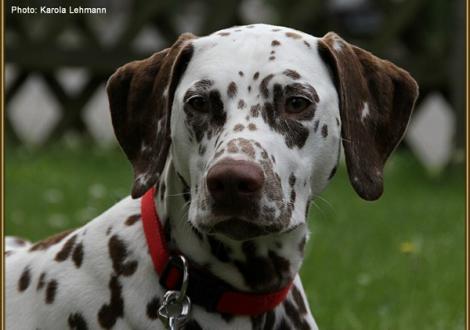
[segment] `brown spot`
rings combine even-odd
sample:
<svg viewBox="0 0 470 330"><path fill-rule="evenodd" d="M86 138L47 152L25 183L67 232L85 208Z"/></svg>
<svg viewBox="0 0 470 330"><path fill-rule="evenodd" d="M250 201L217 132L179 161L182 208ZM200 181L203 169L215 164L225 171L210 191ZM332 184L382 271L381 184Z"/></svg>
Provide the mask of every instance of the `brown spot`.
<svg viewBox="0 0 470 330"><path fill-rule="evenodd" d="M147 305L146 309L147 315L150 319L155 320L159 318L158 310L160 306L160 298L159 300L158 296L155 296Z"/></svg>
<svg viewBox="0 0 470 330"><path fill-rule="evenodd" d="M337 126L340 126L340 122L338 118L336 116L335 120L336 119Z"/></svg>
<svg viewBox="0 0 470 330"><path fill-rule="evenodd" d="M287 315L292 322L294 326L294 329L303 330L311 329L310 328L306 320L302 318L301 319L297 309L291 301L287 299L288 300L285 300L283 304Z"/></svg>
<svg viewBox="0 0 470 330"><path fill-rule="evenodd" d="M46 304L51 304L54 302L55 298L57 292L58 284L56 280L52 280L47 283L45 299Z"/></svg>
<svg viewBox="0 0 470 330"><path fill-rule="evenodd" d="M37 291L41 290L44 287L45 283L45 279L46 273L44 272L40 274L38 281L37 288L36 286Z"/></svg>
<svg viewBox="0 0 470 330"><path fill-rule="evenodd" d="M321 135L322 133L323 138L326 138L328 135L328 127L326 124L322 126Z"/></svg>
<svg viewBox="0 0 470 330"><path fill-rule="evenodd" d="M303 42L308 48L312 48L311 47L310 43L304 40Z"/></svg>
<svg viewBox="0 0 470 330"><path fill-rule="evenodd" d="M14 239L15 244L19 246L23 246L26 245L27 241L26 241L23 239L16 237Z"/></svg>
<svg viewBox="0 0 470 330"><path fill-rule="evenodd" d="M243 131L245 127L243 126L245 125L240 124L236 124L233 129L234 131L239 132Z"/></svg>
<svg viewBox="0 0 470 330"><path fill-rule="evenodd" d="M227 144L227 152L232 153L238 153L239 151L239 150L234 141L233 140L231 141Z"/></svg>
<svg viewBox="0 0 470 330"><path fill-rule="evenodd" d="M107 236L111 233L112 229L112 226L109 226L106 231L106 236Z"/></svg>
<svg viewBox="0 0 470 330"><path fill-rule="evenodd" d="M275 314L273 310L271 310L267 312L266 315L264 327L265 330L273 329L274 328L275 318Z"/></svg>
<svg viewBox="0 0 470 330"><path fill-rule="evenodd" d="M77 268L81 268L80 267L82 263L84 254L83 249L83 245L82 243L78 243L75 247L75 248L72 255L72 259Z"/></svg>
<svg viewBox="0 0 470 330"><path fill-rule="evenodd" d="M274 32L277 32L281 30L278 28L276 28L271 30Z"/></svg>
<svg viewBox="0 0 470 330"><path fill-rule="evenodd" d="M247 89L249 93L250 91L251 93L251 85L249 85Z"/></svg>
<svg viewBox="0 0 470 330"><path fill-rule="evenodd" d="M114 271L118 275L130 276L136 271L137 267L137 261L136 260L125 262L125 260L128 256L127 248L125 244L117 235L113 235L110 239L108 245L108 249L112 262Z"/></svg>
<svg viewBox="0 0 470 330"><path fill-rule="evenodd" d="M255 118L258 117L260 112L261 108L260 104L255 104L257 105L253 105L250 109L250 112L251 116Z"/></svg>
<svg viewBox="0 0 470 330"><path fill-rule="evenodd" d="M269 59L271 61L275 60L276 57L274 56L270 56Z"/></svg>
<svg viewBox="0 0 470 330"><path fill-rule="evenodd" d="M199 149L198 151L201 156L205 154L206 150L207 149L205 145L201 144L199 145Z"/></svg>
<svg viewBox="0 0 470 330"><path fill-rule="evenodd" d="M219 32L218 35L223 36L228 36L231 34L228 32Z"/></svg>
<svg viewBox="0 0 470 330"><path fill-rule="evenodd" d="M319 125L319 120L316 120L314 123L314 132L316 133L318 129Z"/></svg>
<svg viewBox="0 0 470 330"><path fill-rule="evenodd" d="M297 308L300 313L301 314L305 314L307 313L307 309L303 298L301 293L299 289L294 285L291 290L292 294L292 295L297 306Z"/></svg>
<svg viewBox="0 0 470 330"><path fill-rule="evenodd" d="M248 128L250 131L255 131L257 128L255 124L253 123L249 123Z"/></svg>
<svg viewBox="0 0 470 330"><path fill-rule="evenodd" d="M122 297L122 287L117 276L113 275L110 280L109 284L109 288L111 293L110 300L109 304L103 304L98 313L98 320L101 326L106 329L111 329L115 324L118 318L122 318L124 310L124 301Z"/></svg>
<svg viewBox="0 0 470 330"><path fill-rule="evenodd" d="M69 238L65 244L63 245L61 250L56 254L55 259L56 261L61 262L66 260L69 256L72 251L72 249L75 244L76 239L76 235L73 235L73 236Z"/></svg>
<svg viewBox="0 0 470 330"><path fill-rule="evenodd" d="M301 77L299 73L294 70L288 69L284 71L283 74L293 79L293 80L297 80Z"/></svg>
<svg viewBox="0 0 470 330"><path fill-rule="evenodd" d="M140 214L136 214L134 215L133 215L127 218L125 222L125 225L130 226L131 226L136 223L136 222L140 220Z"/></svg>
<svg viewBox="0 0 470 330"><path fill-rule="evenodd" d="M44 250L48 248L53 245L57 244L58 243L72 232L74 230L68 230L61 233L56 234L50 237L36 243L29 249L29 251Z"/></svg>
<svg viewBox="0 0 470 330"><path fill-rule="evenodd" d="M15 252L14 250L7 250L9 251L5 251L4 254L5 257L8 257L16 253Z"/></svg>
<svg viewBox="0 0 470 330"><path fill-rule="evenodd" d="M289 270L290 265L289 261L279 256L274 251L269 251L268 256L265 257L257 255L257 251L255 243L249 240L242 243L242 250L246 258L245 262L235 260L234 263L244 278L246 284L253 289L258 290L274 290L278 289L284 285L289 281L291 276Z"/></svg>
<svg viewBox="0 0 470 330"><path fill-rule="evenodd" d="M296 191L294 190L291 191L290 200L290 204L293 206L295 202L296 198Z"/></svg>
<svg viewBox="0 0 470 330"><path fill-rule="evenodd" d="M285 35L290 38L296 39L300 39L303 37L299 34L294 32L286 32Z"/></svg>
<svg viewBox="0 0 470 330"><path fill-rule="evenodd" d="M268 85L270 81L274 76L273 74L270 74L264 78L263 79L260 84L260 91L264 98L268 98L269 96L269 92Z"/></svg>
<svg viewBox="0 0 470 330"><path fill-rule="evenodd" d="M245 74L241 71L238 72L238 73L240 77L243 77L244 75Z"/></svg>
<svg viewBox="0 0 470 330"><path fill-rule="evenodd" d="M301 252L302 256L304 253L305 246L306 244L306 240L307 242L305 235L300 242L298 247L300 252ZM308 214L308 207L306 207L306 218Z"/></svg>
<svg viewBox="0 0 470 330"><path fill-rule="evenodd" d="M237 87L236 83L232 81L228 86L227 89L227 94L229 98L232 98L236 96L237 92Z"/></svg>
<svg viewBox="0 0 470 330"><path fill-rule="evenodd" d="M72 313L74 314L70 314L68 318L68 323L71 330L88 330L88 328L87 323L83 317L80 313Z"/></svg>
<svg viewBox="0 0 470 330"><path fill-rule="evenodd" d="M29 266L26 266L23 271L19 279L18 284L18 291L22 292L26 290L29 287L31 279L30 268Z"/></svg>
<svg viewBox="0 0 470 330"><path fill-rule="evenodd" d="M210 246L211 252L219 261L223 262L227 262L231 261L230 255L232 251L231 251L230 247L226 245L221 241L220 241L213 237L208 235L208 242Z"/></svg>
<svg viewBox="0 0 470 330"><path fill-rule="evenodd" d="M240 99L238 103L238 109L242 109L246 107L246 103L245 102L243 99Z"/></svg>
<svg viewBox="0 0 470 330"><path fill-rule="evenodd" d="M275 51L273 50L269 53L272 55L276 54L275 53Z"/></svg>
<svg viewBox="0 0 470 330"><path fill-rule="evenodd" d="M296 177L292 171L289 177L289 183L290 187L293 187L294 186L296 181Z"/></svg>
<svg viewBox="0 0 470 330"><path fill-rule="evenodd" d="M253 77L253 80L257 80L259 76L259 72L256 72Z"/></svg>
<svg viewBox="0 0 470 330"><path fill-rule="evenodd" d="M275 47L280 45L281 44L278 40L274 40L271 42L271 46Z"/></svg>
<svg viewBox="0 0 470 330"><path fill-rule="evenodd" d="M255 151L250 141L243 138L238 138L237 140L242 152L247 155L251 158L255 158Z"/></svg>

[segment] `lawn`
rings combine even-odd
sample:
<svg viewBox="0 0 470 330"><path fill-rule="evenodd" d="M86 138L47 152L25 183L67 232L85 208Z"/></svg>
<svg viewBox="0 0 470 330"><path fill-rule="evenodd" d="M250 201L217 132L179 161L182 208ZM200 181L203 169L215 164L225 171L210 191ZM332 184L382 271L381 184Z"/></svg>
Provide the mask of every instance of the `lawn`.
<svg viewBox="0 0 470 330"><path fill-rule="evenodd" d="M341 167L332 183L310 209L310 226L312 233L305 262L301 273L314 315L321 329L401 329L464 329L465 277L465 249L464 168L458 168L440 177L430 178L410 154L403 152L396 154L387 167L385 177L385 193L379 201L371 203L361 200L354 192L349 184L345 168ZM83 143L72 147L58 144L46 149L33 151L22 147L7 147L5 157L5 234L18 235L36 240L65 229L79 226L105 210L129 192L132 173L125 158L118 149L102 150Z"/></svg>

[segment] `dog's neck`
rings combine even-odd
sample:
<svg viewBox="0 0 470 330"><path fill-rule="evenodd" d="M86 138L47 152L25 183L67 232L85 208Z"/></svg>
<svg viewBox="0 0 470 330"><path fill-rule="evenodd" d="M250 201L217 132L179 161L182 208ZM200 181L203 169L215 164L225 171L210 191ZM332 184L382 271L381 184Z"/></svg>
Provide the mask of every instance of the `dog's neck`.
<svg viewBox="0 0 470 330"><path fill-rule="evenodd" d="M191 225L188 220L188 211L190 197L186 187L177 173L171 161L169 161L162 176L155 198L159 217L164 229L167 243L171 251L179 251L191 260L239 290L254 292L267 292L279 290L293 280L298 272L303 259L304 248L307 238L308 230L305 224L300 226L289 232L261 237L245 241L236 241L229 239L224 236L210 235L200 232Z"/></svg>

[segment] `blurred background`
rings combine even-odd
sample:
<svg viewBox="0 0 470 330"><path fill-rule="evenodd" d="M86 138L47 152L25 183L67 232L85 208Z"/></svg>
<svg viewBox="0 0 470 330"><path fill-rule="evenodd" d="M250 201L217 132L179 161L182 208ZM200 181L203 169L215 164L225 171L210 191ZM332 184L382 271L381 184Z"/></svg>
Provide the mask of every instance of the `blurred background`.
<svg viewBox="0 0 470 330"><path fill-rule="evenodd" d="M386 166L384 196L374 204L363 201L351 189L344 164L332 183L310 209L310 226L312 233L302 274L313 312L321 329L464 329L465 277L464 241L465 235L465 1L461 0L313 0L285 1L278 0L176 1L113 0L73 1L74 6L106 7L106 15L13 15L10 9L11 5L48 6L66 6L66 1L7 1L5 5L6 20L5 73L6 98L5 117L5 232L37 241L55 232L82 225L129 193L132 176L130 165L117 146L112 130L105 88L106 79L122 64L145 57L172 44L180 33L189 31L197 35L204 35L222 28L260 22L287 26L318 36L333 30L350 42L392 61L410 72L420 84L420 96L404 142Z"/></svg>

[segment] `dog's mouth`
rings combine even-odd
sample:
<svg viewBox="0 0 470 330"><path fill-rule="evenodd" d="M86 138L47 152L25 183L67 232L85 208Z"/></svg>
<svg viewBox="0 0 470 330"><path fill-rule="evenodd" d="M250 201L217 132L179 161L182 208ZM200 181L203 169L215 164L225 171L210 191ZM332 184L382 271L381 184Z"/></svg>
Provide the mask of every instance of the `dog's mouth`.
<svg viewBox="0 0 470 330"><path fill-rule="evenodd" d="M241 241L250 239L275 233L280 231L279 226L273 225L267 226L263 225L259 225L250 221L245 220L241 218L229 218L229 219L221 221L211 227L208 227L207 230L208 234L220 234L226 236L231 239Z"/></svg>

